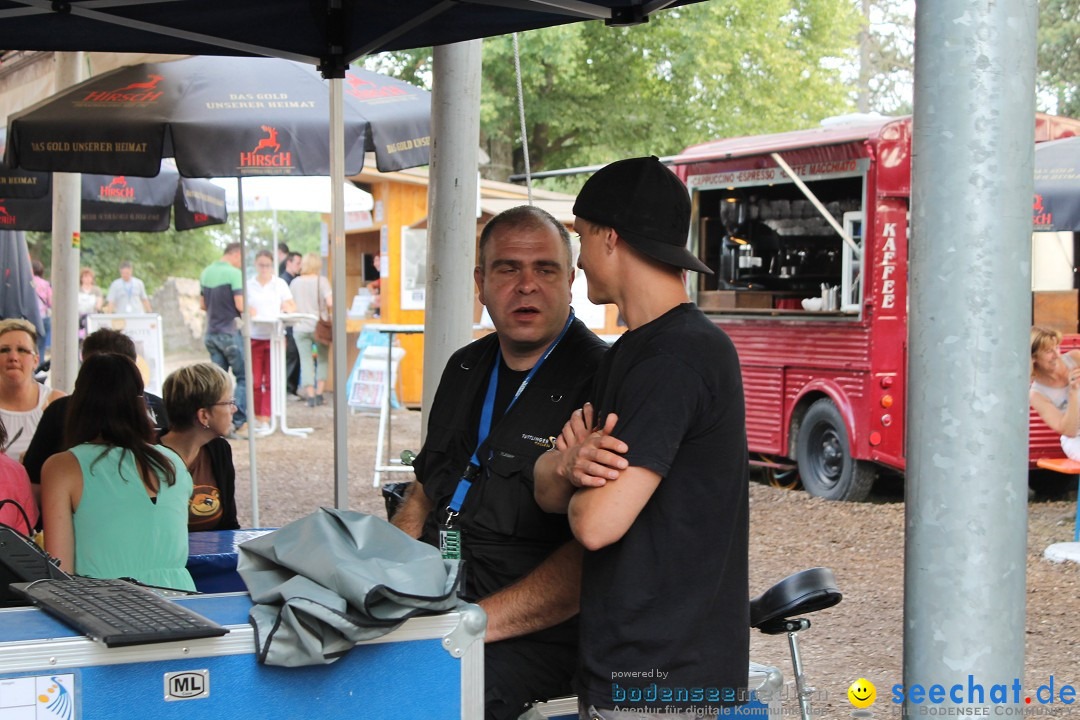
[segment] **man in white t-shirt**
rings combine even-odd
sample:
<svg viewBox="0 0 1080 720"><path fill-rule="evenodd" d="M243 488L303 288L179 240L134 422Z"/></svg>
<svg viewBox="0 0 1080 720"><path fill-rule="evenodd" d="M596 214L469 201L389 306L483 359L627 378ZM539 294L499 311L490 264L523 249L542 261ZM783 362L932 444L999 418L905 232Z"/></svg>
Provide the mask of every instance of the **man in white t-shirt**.
<svg viewBox="0 0 1080 720"><path fill-rule="evenodd" d="M123 261L119 267L120 277L112 282L107 293L105 312L110 313L132 314L141 312L150 313L152 309L143 282L133 276L133 269L131 261Z"/></svg>
<svg viewBox="0 0 1080 720"><path fill-rule="evenodd" d="M247 286L247 306L252 314L251 344L254 402L254 412L256 419L255 431L268 428L271 412L270 340L273 329L272 324L264 321L274 320L283 312L294 312L296 308L289 286L275 272L272 253L264 250L257 253L255 262L257 275ZM280 383L285 378L277 378Z"/></svg>

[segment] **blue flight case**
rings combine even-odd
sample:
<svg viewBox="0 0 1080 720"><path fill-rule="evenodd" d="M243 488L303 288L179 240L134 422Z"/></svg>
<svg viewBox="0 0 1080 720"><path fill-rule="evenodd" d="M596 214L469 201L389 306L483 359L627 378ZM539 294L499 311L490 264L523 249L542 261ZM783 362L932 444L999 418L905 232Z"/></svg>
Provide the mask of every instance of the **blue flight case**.
<svg viewBox="0 0 1080 720"><path fill-rule="evenodd" d="M288 668L266 666L256 662L254 631L247 621L251 600L245 592L186 597L177 601L231 630L224 637L107 649L36 608L0 609L0 718L83 720L185 720L247 718L266 720L305 718L356 720L362 718L418 718L454 720L483 720L483 612L472 605L457 612L413 618L383 637L359 644L334 663L323 666Z"/></svg>

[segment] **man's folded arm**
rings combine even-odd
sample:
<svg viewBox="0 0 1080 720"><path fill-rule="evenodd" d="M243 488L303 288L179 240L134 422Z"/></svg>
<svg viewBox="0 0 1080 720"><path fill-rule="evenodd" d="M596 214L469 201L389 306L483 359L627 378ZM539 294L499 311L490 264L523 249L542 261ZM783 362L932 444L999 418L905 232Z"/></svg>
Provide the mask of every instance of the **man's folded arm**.
<svg viewBox="0 0 1080 720"><path fill-rule="evenodd" d="M527 634L551 627L567 620L577 614L579 607L581 575L582 547L573 539L558 548L535 568L516 582L482 599L477 603L487 612L488 620L485 642L494 642Z"/></svg>
<svg viewBox="0 0 1080 720"><path fill-rule="evenodd" d="M573 495L568 505L568 517L574 535L588 550L597 550L617 542L625 535L657 488L662 478L657 472L637 466L632 466L620 471L617 482L609 482L602 486L582 488Z"/></svg>

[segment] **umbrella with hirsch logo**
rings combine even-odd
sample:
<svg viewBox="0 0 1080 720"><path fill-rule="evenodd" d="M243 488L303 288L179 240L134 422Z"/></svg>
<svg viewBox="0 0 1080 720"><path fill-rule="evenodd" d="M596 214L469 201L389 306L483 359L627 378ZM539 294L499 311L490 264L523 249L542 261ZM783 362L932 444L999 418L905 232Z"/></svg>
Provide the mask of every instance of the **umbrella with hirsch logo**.
<svg viewBox="0 0 1080 720"><path fill-rule="evenodd" d="M286 60L259 58L192 57L176 61L129 66L96 76L10 117L6 165L26 170L76 172L150 177L158 174L162 158L172 157L183 177L238 177L260 175L330 175L328 85L313 67ZM374 152L378 168L384 172L428 164L430 93L371 71L348 70L344 84L345 173L354 174L362 170L365 152Z"/></svg>
<svg viewBox="0 0 1080 720"><path fill-rule="evenodd" d="M164 168L156 178L103 175L81 175L81 229L85 232L158 232L167 230L172 223L177 230L187 230L227 222L226 192L208 180L181 178L175 169ZM0 168L0 230L51 231L53 203L48 173L31 173ZM34 185L16 184L19 178L29 176L35 181ZM25 196L25 191L32 186L44 193L36 196ZM22 197L17 189L25 190Z"/></svg>
<svg viewBox="0 0 1080 720"><path fill-rule="evenodd" d="M1033 227L1036 232L1080 232L1080 137L1070 137L1064 139L1035 144L1034 170L1035 176L1033 211Z"/></svg>
<svg viewBox="0 0 1080 720"><path fill-rule="evenodd" d="M143 178L108 175L84 175L81 180L81 230L89 232L156 232L168 230L171 212L174 216L176 230L185 230L227 222L227 214L224 191L207 180L181 178L172 161L164 161L156 178ZM0 230L50 231L52 225L52 191L50 174L0 166ZM0 127L0 156L6 144L6 129Z"/></svg>

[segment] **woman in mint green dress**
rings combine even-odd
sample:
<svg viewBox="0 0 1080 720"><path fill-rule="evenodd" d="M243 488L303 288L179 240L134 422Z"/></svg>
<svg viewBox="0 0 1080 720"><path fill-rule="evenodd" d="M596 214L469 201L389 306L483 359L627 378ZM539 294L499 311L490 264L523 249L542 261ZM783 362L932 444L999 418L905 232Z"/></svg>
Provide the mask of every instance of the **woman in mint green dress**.
<svg viewBox="0 0 1080 720"><path fill-rule="evenodd" d="M67 411L65 434L69 451L53 455L42 467L42 509L46 550L60 561L60 568L70 573L97 578L131 577L145 584L192 590L196 588L185 566L188 554L187 520L193 480L178 456L166 447L154 445L153 430L143 397L143 380L134 363L122 355L102 354L89 357L81 367Z"/></svg>

